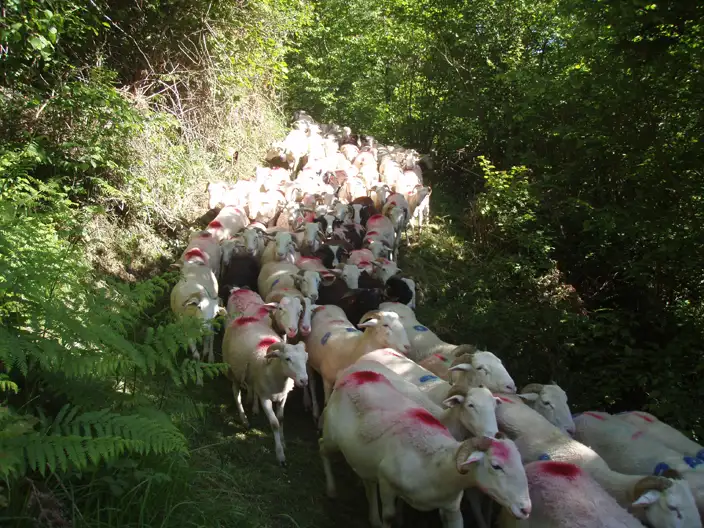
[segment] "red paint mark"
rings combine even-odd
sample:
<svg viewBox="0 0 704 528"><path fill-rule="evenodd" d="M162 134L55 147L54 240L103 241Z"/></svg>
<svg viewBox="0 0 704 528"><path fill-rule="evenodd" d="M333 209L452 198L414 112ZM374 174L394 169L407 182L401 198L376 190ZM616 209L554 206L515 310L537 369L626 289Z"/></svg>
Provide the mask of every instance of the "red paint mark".
<svg viewBox="0 0 704 528"><path fill-rule="evenodd" d="M634 440L642 436L645 433L642 431L638 431L634 433L631 438Z"/></svg>
<svg viewBox="0 0 704 528"><path fill-rule="evenodd" d="M382 349L382 353L385 355L391 355L397 357L403 358L404 356L396 351L395 351L392 349Z"/></svg>
<svg viewBox="0 0 704 528"><path fill-rule="evenodd" d="M380 214L375 214L377 215L374 215L368 219L368 222L385 218L384 216Z"/></svg>
<svg viewBox="0 0 704 528"><path fill-rule="evenodd" d="M340 387L358 387L370 383L384 383L390 385L389 380L381 374L371 371L358 371L350 374L341 380L339 384Z"/></svg>
<svg viewBox="0 0 704 528"><path fill-rule="evenodd" d="M259 341L258 345L257 343L257 348L267 348L273 344L280 342L280 340L274 337L266 337Z"/></svg>
<svg viewBox="0 0 704 528"><path fill-rule="evenodd" d="M539 466L543 472L554 476L566 478L571 480L576 478L582 474L581 468L574 464L556 461L545 461Z"/></svg>
<svg viewBox="0 0 704 528"><path fill-rule="evenodd" d="M261 321L259 317L249 316L246 317L242 316L237 318L233 321L232 326L236 326L238 327L253 323Z"/></svg>
<svg viewBox="0 0 704 528"><path fill-rule="evenodd" d="M406 418L412 421L423 425L441 432L446 436L451 437L451 435L445 426L437 419L426 410L422 408L414 408L404 413Z"/></svg>
<svg viewBox="0 0 704 528"><path fill-rule="evenodd" d="M206 254L199 248L195 248L188 251L184 254L184 260L187 260L191 258L198 257L204 260L208 259L207 258Z"/></svg>
<svg viewBox="0 0 704 528"><path fill-rule="evenodd" d="M495 397L499 398L499 400L505 403L515 403L514 401L510 399L503 396L494 394Z"/></svg>
<svg viewBox="0 0 704 528"><path fill-rule="evenodd" d="M508 447L505 443L496 440L492 440L491 447L492 453L499 461L504 462L508 461L510 457L511 453Z"/></svg>
<svg viewBox="0 0 704 528"><path fill-rule="evenodd" d="M314 313L316 313L320 311L325 309L325 306L317 306L311 311Z"/></svg>
<svg viewBox="0 0 704 528"><path fill-rule="evenodd" d="M309 222L313 222L315 218L315 214L311 212L304 214L304 221Z"/></svg>
<svg viewBox="0 0 704 528"><path fill-rule="evenodd" d="M201 239L213 237L212 233L208 232L204 232L202 233L195 238L201 238Z"/></svg>
<svg viewBox="0 0 704 528"><path fill-rule="evenodd" d="M376 231L369 231L365 234L367 234L367 236L378 235L380 234Z"/></svg>
<svg viewBox="0 0 704 528"><path fill-rule="evenodd" d="M367 260L363 260L358 263L358 266L368 266L372 264L371 261Z"/></svg>
<svg viewBox="0 0 704 528"><path fill-rule="evenodd" d="M636 412L632 413L645 421L649 423L654 423L655 421L654 419L648 416L641 413L634 413Z"/></svg>
<svg viewBox="0 0 704 528"><path fill-rule="evenodd" d="M221 222L217 220L212 220L208 225L209 228L222 228L223 226Z"/></svg>
<svg viewBox="0 0 704 528"><path fill-rule="evenodd" d="M437 353L433 355L439 359L444 362L447 361L447 358L441 354Z"/></svg>
<svg viewBox="0 0 704 528"><path fill-rule="evenodd" d="M599 420L604 421L607 419L593 412L585 412L582 414L590 416Z"/></svg>

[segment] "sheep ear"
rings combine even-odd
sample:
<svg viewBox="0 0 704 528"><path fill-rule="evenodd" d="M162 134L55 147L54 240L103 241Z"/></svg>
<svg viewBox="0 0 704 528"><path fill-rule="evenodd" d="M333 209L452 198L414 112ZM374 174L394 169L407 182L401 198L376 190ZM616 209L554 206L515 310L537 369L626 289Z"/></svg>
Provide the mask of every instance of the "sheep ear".
<svg viewBox="0 0 704 528"><path fill-rule="evenodd" d="M360 328L374 327L378 325L380 323L379 319L373 318L357 325L359 329Z"/></svg>
<svg viewBox="0 0 704 528"><path fill-rule="evenodd" d="M274 302L270 302L263 305L264 308L269 312L273 311L277 308L278 304L279 303Z"/></svg>
<svg viewBox="0 0 704 528"><path fill-rule="evenodd" d="M463 464L463 466L466 465L481 461L484 457L486 452L482 451L475 451L471 453L470 454Z"/></svg>
<svg viewBox="0 0 704 528"><path fill-rule="evenodd" d="M533 402L537 400L540 396L539 394L533 393L527 393L523 394L518 394L517 396L523 400L529 402Z"/></svg>
<svg viewBox="0 0 704 528"><path fill-rule="evenodd" d="M471 364L467 363L463 363L456 365L449 368L448 371L460 371L469 372L473 370L473 368Z"/></svg>
<svg viewBox="0 0 704 528"><path fill-rule="evenodd" d="M450 408L464 403L465 399L462 395L454 395L442 401L442 404L446 407Z"/></svg>
<svg viewBox="0 0 704 528"><path fill-rule="evenodd" d="M225 316L227 315L227 311L225 307L220 306L217 311L217 315Z"/></svg>
<svg viewBox="0 0 704 528"><path fill-rule="evenodd" d="M655 503L661 496L662 492L657 490L649 490L642 495L635 501L632 504L632 506L646 506Z"/></svg>

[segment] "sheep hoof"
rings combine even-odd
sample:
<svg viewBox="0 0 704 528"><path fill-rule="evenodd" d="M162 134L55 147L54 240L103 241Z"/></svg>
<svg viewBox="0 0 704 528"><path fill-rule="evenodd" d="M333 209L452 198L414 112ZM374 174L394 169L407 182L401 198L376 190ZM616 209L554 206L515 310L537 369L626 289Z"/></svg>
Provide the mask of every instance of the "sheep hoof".
<svg viewBox="0 0 704 528"><path fill-rule="evenodd" d="M279 464L282 469L287 469L287 464L285 460L281 460L280 459Z"/></svg>
<svg viewBox="0 0 704 528"><path fill-rule="evenodd" d="M332 488L328 487L327 490L327 494L328 498L332 499L336 499L337 497L337 492L335 488Z"/></svg>

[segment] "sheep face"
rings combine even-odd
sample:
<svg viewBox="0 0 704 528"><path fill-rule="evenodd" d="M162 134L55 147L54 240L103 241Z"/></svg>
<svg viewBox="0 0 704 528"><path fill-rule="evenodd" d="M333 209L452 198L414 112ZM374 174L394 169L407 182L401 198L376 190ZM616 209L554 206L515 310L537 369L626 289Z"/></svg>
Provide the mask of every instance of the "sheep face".
<svg viewBox="0 0 704 528"><path fill-rule="evenodd" d="M449 371L462 373L462 376L456 376L451 380L456 383L461 380L465 380L469 386L474 386L485 387L493 392L516 393L516 387L515 383L499 358L492 353L487 351L477 351L471 355L471 363L461 363L450 368Z"/></svg>
<svg viewBox="0 0 704 528"><path fill-rule="evenodd" d="M283 296L273 313L273 318L279 329L283 331L288 338L294 338L298 333L299 321L303 311L303 307L300 299L292 296Z"/></svg>
<svg viewBox="0 0 704 528"><path fill-rule="evenodd" d="M478 441L474 439L463 442L457 453L457 465L460 473L468 473L473 465L478 488L500 504L510 510L516 519L525 519L529 516L531 509L527 477L517 447L511 440L490 438L484 437ZM476 443L482 444L486 449L476 450Z"/></svg>
<svg viewBox="0 0 704 528"><path fill-rule="evenodd" d="M198 298L194 297L184 303L184 313L194 315L203 319L204 322L210 321L221 314L226 313L219 303L219 299L214 299L207 297Z"/></svg>
<svg viewBox="0 0 704 528"><path fill-rule="evenodd" d="M361 204L349 204L346 218L344 223L353 224L361 224L361 212L364 206Z"/></svg>
<svg viewBox="0 0 704 528"><path fill-rule="evenodd" d="M385 283L392 277L400 273L401 271L398 267L395 262L390 261L382 257L380 260L376 260L372 262L374 267L373 276ZM374 250L370 247L370 249L374 255Z"/></svg>
<svg viewBox="0 0 704 528"><path fill-rule="evenodd" d="M311 252L315 252L319 245L322 234L320 228L320 224L316 222L307 222L303 227L304 232L303 243L305 246L309 248Z"/></svg>
<svg viewBox="0 0 704 528"><path fill-rule="evenodd" d="M631 506L636 507L645 507L645 518L649 525L661 528L668 528L701 527L702 523L689 487L685 481L680 479L669 479L673 484L665 490L651 489L641 494Z"/></svg>
<svg viewBox="0 0 704 528"><path fill-rule="evenodd" d="M309 335L311 331L311 321L313 310L317 305L314 305L310 299L304 296L302 303L302 310L299 327L299 331L301 336L305 337Z"/></svg>
<svg viewBox="0 0 704 528"><path fill-rule="evenodd" d="M493 395L487 388L474 388L466 389L452 389L448 398L442 402L447 407L459 410L460 423L474 436L494 438L498 432L498 427L495 410L497 405L501 403L501 400Z"/></svg>
<svg viewBox="0 0 704 528"><path fill-rule="evenodd" d="M525 388L523 393L518 395L524 401L554 425L559 428L564 432L572 436L575 432L575 426L568 403L568 399L566 393L558 385L541 385L539 391L529 391L530 386Z"/></svg>
<svg viewBox="0 0 704 528"><path fill-rule="evenodd" d="M382 258L388 258L391 254L391 248L382 240L378 238L374 237L366 237L364 240L363 247L369 249L374 255L375 259Z"/></svg>
<svg viewBox="0 0 704 528"><path fill-rule="evenodd" d="M276 258L280 261L286 260L288 257L293 255L296 249L295 243L290 232L285 231L281 231L276 233L274 238Z"/></svg>
<svg viewBox="0 0 704 528"><path fill-rule="evenodd" d="M405 354L411 351L411 347L408 336L398 315L392 312L373 312L371 318L367 319L364 316L361 321L357 326L360 328L370 328L378 344L378 348L391 348Z"/></svg>
<svg viewBox="0 0 704 528"><path fill-rule="evenodd" d="M304 343L302 342L294 345L290 344L277 343L269 347L266 357L268 359L279 358L284 373L288 378L292 379L297 387L305 387L308 383L307 365L308 355L306 351Z"/></svg>
<svg viewBox="0 0 704 528"><path fill-rule="evenodd" d="M319 289L321 279L320 275L317 271L305 270L300 270L302 271L294 278L296 287L302 294L313 302L314 302L318 299Z"/></svg>
<svg viewBox="0 0 704 528"><path fill-rule="evenodd" d="M350 289L355 289L359 288L359 279L361 274L361 270L355 265L349 264L344 264L341 269L339 276L346 284Z"/></svg>
<svg viewBox="0 0 704 528"><path fill-rule="evenodd" d="M255 229L246 229L242 232L242 236L246 253L252 256L258 256L262 252L262 248L264 241L264 239L261 232Z"/></svg>

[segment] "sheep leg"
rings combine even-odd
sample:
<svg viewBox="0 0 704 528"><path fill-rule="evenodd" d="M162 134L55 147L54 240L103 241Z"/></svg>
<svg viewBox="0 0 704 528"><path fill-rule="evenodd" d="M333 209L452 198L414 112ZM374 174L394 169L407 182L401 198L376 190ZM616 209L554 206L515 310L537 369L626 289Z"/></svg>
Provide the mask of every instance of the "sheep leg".
<svg viewBox="0 0 704 528"><path fill-rule="evenodd" d="M285 467L286 464L283 446L281 441L280 426L279 422L273 409L273 404L271 400L260 396L261 405L267 417L274 436L276 455L280 465Z"/></svg>
<svg viewBox="0 0 704 528"><path fill-rule="evenodd" d="M377 492L377 481L365 479L363 483L369 507L369 521L372 527L377 528L382 527L382 524L379 513L379 508Z"/></svg>
<svg viewBox="0 0 704 528"><path fill-rule="evenodd" d="M392 486L384 477L379 479L379 492L381 501L382 515L382 522L381 526L385 528L391 528L396 512L396 498L397 496Z"/></svg>
<svg viewBox="0 0 704 528"><path fill-rule="evenodd" d="M327 406L328 402L332 392L333 387L331 383L325 379L323 377L324 393L324 401Z"/></svg>
<svg viewBox="0 0 704 528"><path fill-rule="evenodd" d="M443 528L463 528L464 524L461 512L459 508L456 510L440 509L439 511Z"/></svg>
<svg viewBox="0 0 704 528"><path fill-rule="evenodd" d="M478 528L488 528L482 509L482 494L478 490L470 488L466 490L464 496L467 500L469 502L470 508L477 524Z"/></svg>
<svg viewBox="0 0 704 528"><path fill-rule="evenodd" d="M284 412L284 408L288 395L289 394L285 394L279 404L278 408L276 412L276 416L279 422L280 439L283 448L287 447L286 446L283 429Z"/></svg>
<svg viewBox="0 0 704 528"><path fill-rule="evenodd" d="M245 427L249 428L249 423L242 404L241 396L241 392L239 384L234 381L232 383L232 389L238 413L241 421Z"/></svg>
<svg viewBox="0 0 704 528"><path fill-rule="evenodd" d="M312 412L314 420L318 421L320 417L320 410L317 395L317 374L312 367L308 366L307 370L309 382L308 389L310 393L311 402L312 408Z"/></svg>
<svg viewBox="0 0 704 528"><path fill-rule="evenodd" d="M259 399L255 397L252 402L252 414L255 416L259 414Z"/></svg>
<svg viewBox="0 0 704 528"><path fill-rule="evenodd" d="M330 460L329 455L337 450L337 446L332 442L330 440L329 436L324 433L319 440L319 451L321 458L326 479L326 491L329 498L335 498L337 494L335 482Z"/></svg>

